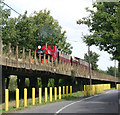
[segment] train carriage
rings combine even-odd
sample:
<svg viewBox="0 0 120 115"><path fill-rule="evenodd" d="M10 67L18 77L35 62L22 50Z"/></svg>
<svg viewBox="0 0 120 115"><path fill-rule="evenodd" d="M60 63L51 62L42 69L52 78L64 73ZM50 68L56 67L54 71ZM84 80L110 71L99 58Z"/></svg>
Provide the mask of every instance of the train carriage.
<svg viewBox="0 0 120 115"><path fill-rule="evenodd" d="M82 68L86 68L84 69L89 70L89 66L88 62L84 61L84 60L77 57L71 58L73 57L63 51L59 50L56 45L43 45L41 46L37 46L39 47L35 50L36 54L35 54L38 60L39 60L39 56L41 53L41 62L44 63L44 53L45 55L45 63L47 63L49 59L49 62L52 62L52 58L53 58L53 62L56 62L56 60L59 64L59 62L64 63L64 62L67 63L71 63L71 67L73 64Z"/></svg>

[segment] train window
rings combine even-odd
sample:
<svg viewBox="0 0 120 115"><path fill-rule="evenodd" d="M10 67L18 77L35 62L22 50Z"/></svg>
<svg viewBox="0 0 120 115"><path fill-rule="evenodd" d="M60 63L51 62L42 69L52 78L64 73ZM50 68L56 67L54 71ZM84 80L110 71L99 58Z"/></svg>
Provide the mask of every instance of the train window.
<svg viewBox="0 0 120 115"><path fill-rule="evenodd" d="M39 54L41 54L41 58L43 58L43 56L45 52L46 51L42 49L38 49L36 52L36 56L39 60Z"/></svg>
<svg viewBox="0 0 120 115"><path fill-rule="evenodd" d="M48 55L46 55L46 59L48 59Z"/></svg>
<svg viewBox="0 0 120 115"><path fill-rule="evenodd" d="M38 53L43 53L43 50L39 49L35 52L37 53L40 54Z"/></svg>

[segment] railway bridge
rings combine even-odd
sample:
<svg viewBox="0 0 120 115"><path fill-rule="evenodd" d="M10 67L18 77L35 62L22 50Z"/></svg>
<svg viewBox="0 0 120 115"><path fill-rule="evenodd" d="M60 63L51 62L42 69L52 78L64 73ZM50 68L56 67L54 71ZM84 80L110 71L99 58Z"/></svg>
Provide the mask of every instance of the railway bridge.
<svg viewBox="0 0 120 115"><path fill-rule="evenodd" d="M31 62L32 55L31 54L31 50L25 50L25 47L20 53L18 49L20 47L16 46L15 48L11 47L11 43L5 46L3 43L3 41L0 41L0 64L2 68L2 83L3 95L4 93L4 89L7 88L8 88L10 75L16 75L17 77L17 85L20 90L20 95L22 98L23 92L22 94L24 87L25 89L25 79L28 78L29 78L30 83L28 89L28 95L30 94L32 87L36 87L34 88L38 89L38 84L37 79L40 78L41 78L42 84L42 88L47 87L49 78L53 78L54 80L54 86L56 86L56 87L61 84L59 84L59 79L63 79L64 80L64 84L62 85L68 85L68 86L72 85L73 86L73 90L81 90L83 89L83 85L89 84L89 74L88 70L84 67L85 68L82 68L73 64L71 67L71 64L67 62L62 62L62 64L60 59L60 63L53 63L53 59L51 63L48 61L47 65L44 60L44 63L41 63L40 58L39 62L36 58L36 56L34 56L34 62ZM92 83L94 84L103 83L101 84L110 83L113 87L115 83L120 83L120 79L116 78L112 76L97 72L92 70ZM5 83L5 79L7 80L6 85ZM44 54L44 58L45 60L45 56Z"/></svg>

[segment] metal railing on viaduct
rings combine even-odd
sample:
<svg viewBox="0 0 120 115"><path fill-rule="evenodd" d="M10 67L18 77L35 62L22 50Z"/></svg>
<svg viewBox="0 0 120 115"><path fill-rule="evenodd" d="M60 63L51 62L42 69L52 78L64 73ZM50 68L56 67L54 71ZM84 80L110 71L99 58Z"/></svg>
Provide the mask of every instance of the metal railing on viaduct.
<svg viewBox="0 0 120 115"><path fill-rule="evenodd" d="M36 56L34 56L34 60L36 61L31 62L32 57L31 52L31 50L26 50L24 47L21 51L21 53L19 52L20 50L17 49L20 47L16 46L15 48L11 46L11 43L7 44L9 45L4 45L2 40L1 42L0 40L0 65L2 65L2 83L3 89L7 88L9 83L9 76L12 75L16 75L17 77L17 84L19 89L22 90L23 90L25 86L24 87L25 82L25 78L29 78L30 82L29 88L31 89L33 87L37 87L37 78L40 77L42 81L42 86L43 88L47 86L49 78L53 78L54 80L54 85L57 86L58 86L59 79L64 79L65 81L65 85L71 85L74 87L75 81L77 81L77 85L75 87L79 87L79 88L83 89L83 85L88 84L89 84L89 72L87 68L85 67L77 66L73 64L72 67L70 63L71 62L64 62L60 60L59 63L53 63L53 58L51 64L48 60L48 63L41 63L41 56L39 56L39 62L36 58ZM120 79L116 78L112 76L97 72L92 70L92 82L93 84L100 83L113 83L114 85L114 82L120 83ZM5 87L5 85L5 78L7 78L7 82ZM44 60L46 57L46 55L44 55Z"/></svg>

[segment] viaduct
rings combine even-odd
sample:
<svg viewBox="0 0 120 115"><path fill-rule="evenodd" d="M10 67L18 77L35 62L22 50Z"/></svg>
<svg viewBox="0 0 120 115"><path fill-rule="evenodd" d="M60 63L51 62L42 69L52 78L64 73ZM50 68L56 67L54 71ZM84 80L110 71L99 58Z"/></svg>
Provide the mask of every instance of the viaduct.
<svg viewBox="0 0 120 115"><path fill-rule="evenodd" d="M38 89L38 85L37 78L41 78L42 84L42 88L43 88L47 87L49 78L53 78L54 80L54 86L56 86L56 88L59 84L59 79L63 79L64 80L64 84L62 85L68 85L68 86L72 85L74 91L77 90L83 90L83 86L87 84L89 84L89 73L87 69L86 68L82 68L78 66L74 65L71 66L71 64L67 62L59 63L53 63L53 59L51 64L50 62L46 63L48 64L42 63L36 59L36 56L34 56L35 61L33 62L31 62L31 50L27 51L26 52L24 47L21 54L19 54L18 49L20 47L16 46L17 47L13 49L15 50L13 52L11 47L11 43L10 42L8 46L6 46L6 51L4 48L3 41L0 41L0 63L2 71L2 92L4 96L4 89L7 88L8 88L9 82L9 76L12 75L16 75L17 77L17 85L20 90L20 95L22 98L23 94L23 90L25 87L25 79L28 78L29 78L30 82L28 89L28 94L29 96L32 88L32 87L36 87L34 88ZM117 83L120 83L120 79L116 78L112 76L97 72L92 70L92 84L103 84L110 83L112 87L115 85L115 81ZM7 83L5 85L5 78L7 79ZM44 54L44 58L45 60L45 56ZM36 94L38 91L37 89Z"/></svg>

